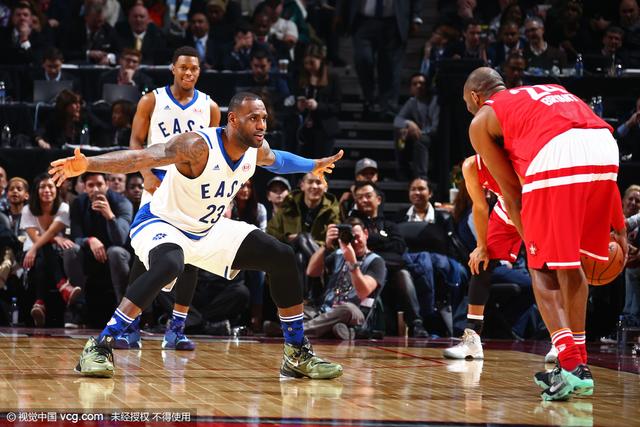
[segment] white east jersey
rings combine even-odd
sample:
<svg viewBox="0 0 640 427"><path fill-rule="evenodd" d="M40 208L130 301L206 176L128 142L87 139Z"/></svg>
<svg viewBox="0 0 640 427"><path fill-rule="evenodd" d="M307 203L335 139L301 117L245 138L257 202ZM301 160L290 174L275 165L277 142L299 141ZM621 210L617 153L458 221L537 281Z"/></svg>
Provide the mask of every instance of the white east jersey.
<svg viewBox="0 0 640 427"><path fill-rule="evenodd" d="M149 218L157 217L167 222L180 230L189 237L199 238L205 235L220 219L240 188L255 172L257 156L257 148L249 148L241 158L235 162L230 159L223 146L222 137L223 128L214 127L196 131L201 135L209 147L207 163L202 173L197 178L188 178L181 174L174 165L167 166L165 175L161 184L155 192L149 206ZM139 214L136 222L144 222Z"/></svg>
<svg viewBox="0 0 640 427"><path fill-rule="evenodd" d="M210 119L211 115L210 110L211 105L209 95L195 89L193 98L187 104L181 104L174 98L169 85L161 88L156 88L153 92L155 99L155 106L151 116L147 138L147 147L159 143L166 143L174 136L182 133L196 131L211 126Z"/></svg>

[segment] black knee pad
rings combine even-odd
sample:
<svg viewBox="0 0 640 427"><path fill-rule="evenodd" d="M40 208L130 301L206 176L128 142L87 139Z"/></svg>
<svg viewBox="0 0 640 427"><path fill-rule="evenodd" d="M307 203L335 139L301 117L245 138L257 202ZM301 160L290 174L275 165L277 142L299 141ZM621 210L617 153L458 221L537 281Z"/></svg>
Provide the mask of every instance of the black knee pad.
<svg viewBox="0 0 640 427"><path fill-rule="evenodd" d="M184 254L182 248L175 244L171 243L166 243L158 246L149 252L149 269L138 277L128 288L124 296L141 309L148 307L161 289L179 276L184 271Z"/></svg>

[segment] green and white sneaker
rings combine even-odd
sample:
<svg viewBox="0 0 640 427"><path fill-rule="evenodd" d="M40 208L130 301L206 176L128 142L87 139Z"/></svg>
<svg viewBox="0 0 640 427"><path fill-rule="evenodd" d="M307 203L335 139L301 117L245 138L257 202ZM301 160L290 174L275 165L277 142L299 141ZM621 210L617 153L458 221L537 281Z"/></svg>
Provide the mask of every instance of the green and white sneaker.
<svg viewBox="0 0 640 427"><path fill-rule="evenodd" d="M87 341L83 349L79 362L74 370L85 376L109 378L113 377L114 373L114 359L112 350L113 346L113 337L107 335L99 343L94 337L90 337Z"/></svg>
<svg viewBox="0 0 640 427"><path fill-rule="evenodd" d="M570 372L560 368L559 374L551 374L551 385L541 393L542 399L547 401L552 400L565 400L569 399L571 394L579 396L588 396L593 394L594 382L590 371L587 365L583 364L577 366L574 370Z"/></svg>
<svg viewBox="0 0 640 427"><path fill-rule="evenodd" d="M285 342L283 358L280 371L281 378L300 378L307 377L313 379L331 379L341 376L343 372L343 367L339 364L326 361L315 355L309 340L305 337L301 346L296 346Z"/></svg>

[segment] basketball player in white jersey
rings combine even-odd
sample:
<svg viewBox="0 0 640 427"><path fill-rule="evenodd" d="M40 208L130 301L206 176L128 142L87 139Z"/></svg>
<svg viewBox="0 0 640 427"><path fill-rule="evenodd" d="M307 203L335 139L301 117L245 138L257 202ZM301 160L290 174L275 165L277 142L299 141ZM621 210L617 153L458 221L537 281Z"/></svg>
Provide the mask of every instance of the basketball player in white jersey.
<svg viewBox="0 0 640 427"><path fill-rule="evenodd" d="M175 135L210 127L219 126L221 115L219 107L207 94L195 89L200 73L199 57L196 48L184 46L177 49L173 55L171 69L174 79L172 84L155 89L142 97L138 103L132 126L130 149L140 149L158 143L165 143ZM195 350L195 343L187 338L183 333L187 315L197 284L197 269L189 264L177 280L174 309L162 343L162 349ZM116 337L114 347L120 349L141 348L140 321L139 316L122 335ZM140 205L141 207L150 202L153 192L166 172L166 166L152 170L142 170L145 188ZM129 280L130 285L144 270L143 264L135 257ZM174 282L162 290L171 291Z"/></svg>
<svg viewBox="0 0 640 427"><path fill-rule="evenodd" d="M190 264L226 278L232 278L242 269L264 271L271 276L271 295L278 308L285 341L283 359L280 372L283 377L308 377L314 379L329 379L342 375L342 366L317 358L304 334L302 286L292 248L249 224L225 218L224 211L244 182L252 176L257 165L276 173L314 173L324 181L324 173L330 173L336 161L342 157L342 151L331 157L313 160L270 148L264 140L267 113L264 104L256 94L240 93L234 96L229 105L227 128L212 128L178 135L165 144L155 144L143 150L120 151L87 158L76 149L74 156L52 162L50 173L58 186L66 179L90 171L130 173L141 169L168 166L166 174L149 204L140 208L131 228L131 244L147 270L132 283L115 313L97 339L92 337L86 343L76 370L88 376L111 377L114 373L112 343L155 297L162 287L174 280L183 270L185 264Z"/></svg>

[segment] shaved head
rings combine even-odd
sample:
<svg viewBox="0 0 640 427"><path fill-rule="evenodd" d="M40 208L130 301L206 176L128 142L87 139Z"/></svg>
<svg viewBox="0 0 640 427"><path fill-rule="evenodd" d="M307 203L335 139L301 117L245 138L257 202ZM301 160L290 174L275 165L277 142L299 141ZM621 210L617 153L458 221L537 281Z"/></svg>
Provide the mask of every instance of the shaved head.
<svg viewBox="0 0 640 427"><path fill-rule="evenodd" d="M499 73L494 69L487 67L480 67L472 72L467 79L464 86L463 97L469 111L475 115L486 99L488 99L495 93L506 89L505 83Z"/></svg>
<svg viewBox="0 0 640 427"><path fill-rule="evenodd" d="M506 88L504 81L497 71L488 67L480 67L473 71L466 80L464 87L464 91L473 91L488 98L494 93Z"/></svg>

